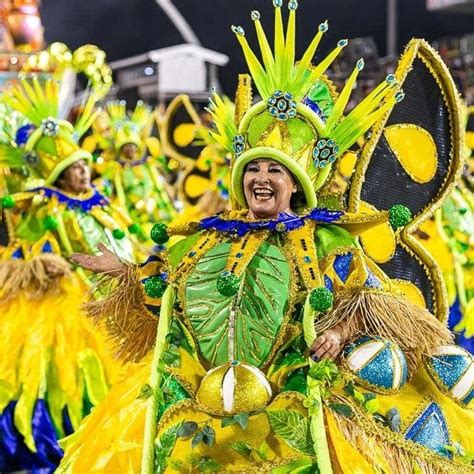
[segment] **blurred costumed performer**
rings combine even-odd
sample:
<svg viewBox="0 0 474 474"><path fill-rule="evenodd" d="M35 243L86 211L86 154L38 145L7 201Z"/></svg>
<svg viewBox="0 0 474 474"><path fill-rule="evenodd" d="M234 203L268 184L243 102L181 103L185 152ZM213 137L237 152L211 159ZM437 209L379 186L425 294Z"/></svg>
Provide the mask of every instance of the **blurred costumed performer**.
<svg viewBox="0 0 474 474"><path fill-rule="evenodd" d="M140 228L136 231L146 240L153 223L157 221L169 222L175 214L171 196L171 187L166 182L162 174L166 172L167 164L162 152L159 140L151 135L154 121L152 110L141 102L138 103L132 113L128 114L124 100L106 103L105 110L99 113L93 125L94 134L85 139L83 146L94 154L98 154L94 167L100 176L99 180L109 184L108 192L113 202L123 208Z"/></svg>
<svg viewBox="0 0 474 474"><path fill-rule="evenodd" d="M117 373L118 365L110 355L103 335L94 329L80 309L90 285L90 279L83 270L71 265L67 259L75 251L97 252L98 245L109 248L122 257L133 261L134 253L128 229L134 222L111 206L109 200L91 186L89 165L92 160L91 154L78 146L76 142L87 130L94 118L94 96L89 98L75 126L58 118L58 85L51 79L42 84L36 77L30 81L21 81L3 93L2 100L10 109L3 118L3 142L0 146L0 160L2 167L26 174L24 191L1 197L2 213L9 230L9 245L0 251L0 331L2 342L0 353L0 432L0 471L44 469L48 472L54 470L63 454L56 440L75 430L84 416L104 398Z"/></svg>

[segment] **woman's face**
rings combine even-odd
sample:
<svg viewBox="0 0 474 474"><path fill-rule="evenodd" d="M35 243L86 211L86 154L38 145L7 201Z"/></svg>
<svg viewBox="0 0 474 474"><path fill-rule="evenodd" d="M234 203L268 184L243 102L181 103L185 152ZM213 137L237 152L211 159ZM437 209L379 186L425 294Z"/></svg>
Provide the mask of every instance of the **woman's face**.
<svg viewBox="0 0 474 474"><path fill-rule="evenodd" d="M76 194L76 195L84 193L90 190L91 186L90 177L91 179L89 166L85 160L78 160L66 169L63 173L61 178L57 180L56 185L62 190L71 194Z"/></svg>
<svg viewBox="0 0 474 474"><path fill-rule="evenodd" d="M120 152L123 158L130 160L132 160L136 159L137 155L138 149L137 145L134 143L128 143L124 145L123 145Z"/></svg>
<svg viewBox="0 0 474 474"><path fill-rule="evenodd" d="M290 172L282 164L270 159L257 159L247 164L244 174L243 181L244 192L249 208L249 217L256 219L276 219L280 213L287 212L291 212L290 201L293 193L297 192L297 186Z"/></svg>

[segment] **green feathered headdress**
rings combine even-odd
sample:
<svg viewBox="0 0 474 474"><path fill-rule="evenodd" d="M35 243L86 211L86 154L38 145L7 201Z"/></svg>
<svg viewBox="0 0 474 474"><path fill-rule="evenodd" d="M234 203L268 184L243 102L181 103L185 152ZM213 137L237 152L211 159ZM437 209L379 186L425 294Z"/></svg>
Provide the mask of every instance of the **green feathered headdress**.
<svg viewBox="0 0 474 474"><path fill-rule="evenodd" d="M404 97L393 75L389 75L385 81L374 89L363 101L348 114L343 115L359 72L365 67L361 58L325 118L311 108L306 98L307 94L322 78L326 70L347 44L345 39L339 41L336 48L316 66L311 63L321 38L328 29L327 22L320 24L317 32L300 60L295 62L295 39L297 2L293 0L288 3L289 17L285 33L282 14L282 0L274 0L275 14L275 35L272 49L260 21L260 13L253 10L251 17L255 25L261 58L257 58L247 41L243 28L239 26L232 27L242 48L250 73L262 100L251 107L243 116L236 131L236 124L231 124L228 115L214 116L217 127L216 134L228 145L231 134L235 160L232 172L232 195L239 205L247 207L242 185L242 179L246 164L257 158L269 158L278 161L290 170L299 183L305 196L307 207L315 207L317 203L316 193L327 179L333 162L346 151L388 110ZM219 103L215 96L213 102Z"/></svg>
<svg viewBox="0 0 474 474"><path fill-rule="evenodd" d="M84 133L88 130L96 116L94 109L96 97L92 94L86 102L79 118L74 126L70 122L58 118L59 112L59 104L58 85L53 79L48 79L42 84L36 76L30 80L22 79L2 93L2 101L16 113L22 115L31 125L31 131L24 143L18 144L12 136L10 141L3 141L0 150L0 162L11 168L19 168L25 166L31 169L37 177L43 179L47 185L54 183L61 173L75 162L84 159L88 161L92 160L91 154L79 147L77 142Z"/></svg>

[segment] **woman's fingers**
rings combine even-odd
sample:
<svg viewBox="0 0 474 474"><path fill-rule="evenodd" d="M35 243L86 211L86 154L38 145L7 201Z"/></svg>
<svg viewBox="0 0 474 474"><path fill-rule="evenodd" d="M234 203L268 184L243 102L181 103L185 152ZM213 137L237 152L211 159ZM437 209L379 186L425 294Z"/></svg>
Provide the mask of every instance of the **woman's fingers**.
<svg viewBox="0 0 474 474"><path fill-rule="evenodd" d="M316 339L313 344L310 350L312 359L315 360L328 359L332 360L336 359L342 350L342 346L341 339L337 333L329 330L323 334Z"/></svg>

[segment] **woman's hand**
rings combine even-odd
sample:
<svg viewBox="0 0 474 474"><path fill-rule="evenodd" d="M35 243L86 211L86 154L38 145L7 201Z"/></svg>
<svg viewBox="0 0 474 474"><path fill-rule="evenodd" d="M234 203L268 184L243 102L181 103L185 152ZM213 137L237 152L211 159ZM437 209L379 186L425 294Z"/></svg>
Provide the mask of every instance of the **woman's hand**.
<svg viewBox="0 0 474 474"><path fill-rule="evenodd" d="M326 330L324 333L317 337L310 349L311 358L315 361L323 359L335 360L339 356L343 349L345 341L343 339L342 334L342 330L336 326L331 329Z"/></svg>
<svg viewBox="0 0 474 474"><path fill-rule="evenodd" d="M107 249L105 245L101 243L98 244L98 249L102 252L101 255L91 255L80 253L75 253L71 255L71 260L82 267L95 273L102 273L114 276L120 274L125 270L126 266L114 253Z"/></svg>

